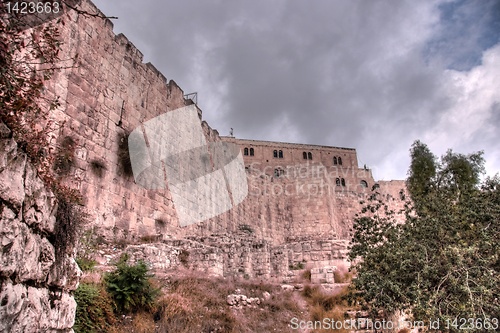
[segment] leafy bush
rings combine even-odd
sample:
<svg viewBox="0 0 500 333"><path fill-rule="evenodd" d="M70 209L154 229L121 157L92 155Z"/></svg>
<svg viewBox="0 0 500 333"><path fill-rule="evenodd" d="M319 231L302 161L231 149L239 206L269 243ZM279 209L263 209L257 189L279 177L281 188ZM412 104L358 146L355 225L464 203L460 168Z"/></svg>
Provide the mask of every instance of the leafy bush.
<svg viewBox="0 0 500 333"><path fill-rule="evenodd" d="M159 294L159 290L153 287L149 279L153 275L148 273L149 269L143 261L140 261L134 265L129 265L127 262L129 258L127 254L124 253L117 264L116 270L106 275L104 279L107 291L110 293L115 303L115 310L120 313L136 312L137 310L150 309L154 308L154 302Z"/></svg>
<svg viewBox="0 0 500 333"><path fill-rule="evenodd" d="M77 305L75 319L75 324L73 328L76 333L82 332L89 333L106 331L116 322L113 312L112 300L102 286L85 283L81 283L76 291L74 295Z"/></svg>

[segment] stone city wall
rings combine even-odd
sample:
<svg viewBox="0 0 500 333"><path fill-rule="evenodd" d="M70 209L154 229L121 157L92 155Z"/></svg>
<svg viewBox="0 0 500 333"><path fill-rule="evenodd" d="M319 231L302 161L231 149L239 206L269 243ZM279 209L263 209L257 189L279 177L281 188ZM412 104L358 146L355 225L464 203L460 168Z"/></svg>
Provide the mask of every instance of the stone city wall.
<svg viewBox="0 0 500 333"><path fill-rule="evenodd" d="M128 240L138 242L144 237L155 237L166 242L192 237L203 238L220 235L234 235L242 231L251 231L252 238L265 245L234 253L230 246L216 245L224 255L199 253L213 258L216 272L228 272L267 276L288 270L289 260L273 260L274 256L289 258L290 250L279 247L291 242L299 242L310 239L323 240L349 240L354 215L359 210L375 184L370 169L359 168L355 149L347 148L245 140L221 136L203 120L201 124L207 142L226 141L240 145L243 153L245 148L253 149L253 156L244 155L249 187L248 197L241 203L225 213L201 223L180 227L172 196L167 188L162 190L148 190L135 183L128 164L127 135L143 123L160 115L194 103L184 98L184 92L173 80L169 80L150 63L144 64L141 52L123 34L115 35L111 21L70 12L63 17L65 24L61 26L63 43L61 58L71 58L78 54L73 67L65 69L55 75L48 85L48 96L60 96L61 106L51 114L58 132L52 140L57 155L58 147L68 136L76 142L75 159L67 178L68 183L81 190L94 225L108 241ZM398 192L405 184L401 182L394 182L379 187L378 191L387 191L396 201ZM99 11L90 1L82 1L82 9L92 12ZM334 163L334 157L342 159L342 165ZM313 256L299 250L297 256ZM303 152L311 154L311 158L304 159ZM234 248L241 246L232 241ZM203 113L198 109L200 120ZM225 259L215 259L220 255Z"/></svg>

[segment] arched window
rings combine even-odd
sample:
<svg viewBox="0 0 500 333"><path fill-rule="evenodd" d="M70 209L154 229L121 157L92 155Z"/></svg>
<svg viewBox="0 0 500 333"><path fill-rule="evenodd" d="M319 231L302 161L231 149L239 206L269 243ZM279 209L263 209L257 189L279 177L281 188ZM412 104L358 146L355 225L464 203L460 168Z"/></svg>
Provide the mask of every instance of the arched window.
<svg viewBox="0 0 500 333"><path fill-rule="evenodd" d="M303 152L303 159L307 159L308 157L306 152Z"/></svg>
<svg viewBox="0 0 500 333"><path fill-rule="evenodd" d="M250 156L254 156L254 148L250 148Z"/></svg>
<svg viewBox="0 0 500 333"><path fill-rule="evenodd" d="M281 150L279 150L278 154L279 152L279 158L283 158L283 151Z"/></svg>
<svg viewBox="0 0 500 333"><path fill-rule="evenodd" d="M341 165L342 165L342 158L340 157L338 157L338 164Z"/></svg>
<svg viewBox="0 0 500 333"><path fill-rule="evenodd" d="M345 179L343 178L341 178L341 185L345 187L346 186Z"/></svg>
<svg viewBox="0 0 500 333"><path fill-rule="evenodd" d="M368 183L364 180L362 180L361 179L360 184L363 188L367 188L368 187Z"/></svg>
<svg viewBox="0 0 500 333"><path fill-rule="evenodd" d="M333 157L333 164L336 165L337 165L337 157Z"/></svg>
<svg viewBox="0 0 500 333"><path fill-rule="evenodd" d="M312 153L310 152L309 151L307 155L309 160L312 160Z"/></svg>
<svg viewBox="0 0 500 333"><path fill-rule="evenodd" d="M247 156L248 156L249 152L248 148L244 148L244 155Z"/></svg>
<svg viewBox="0 0 500 333"><path fill-rule="evenodd" d="M278 152L279 151L275 150L273 152L273 157L276 158L278 157Z"/></svg>
<svg viewBox="0 0 500 333"><path fill-rule="evenodd" d="M340 178L336 178L336 186L341 186L341 182Z"/></svg>

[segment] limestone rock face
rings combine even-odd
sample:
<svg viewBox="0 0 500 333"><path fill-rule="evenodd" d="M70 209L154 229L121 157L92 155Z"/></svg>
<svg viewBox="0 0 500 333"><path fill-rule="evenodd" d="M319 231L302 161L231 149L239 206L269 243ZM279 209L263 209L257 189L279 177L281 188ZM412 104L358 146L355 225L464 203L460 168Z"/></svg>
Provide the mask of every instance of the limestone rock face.
<svg viewBox="0 0 500 333"><path fill-rule="evenodd" d="M25 153L19 150L15 141L3 134L0 140L0 332L72 332L75 317L76 303L70 292L76 289L81 272L72 257L66 256L56 263L55 249L50 240L55 226L56 200L52 192L46 188L29 162ZM0 122L0 127L4 128L4 124Z"/></svg>

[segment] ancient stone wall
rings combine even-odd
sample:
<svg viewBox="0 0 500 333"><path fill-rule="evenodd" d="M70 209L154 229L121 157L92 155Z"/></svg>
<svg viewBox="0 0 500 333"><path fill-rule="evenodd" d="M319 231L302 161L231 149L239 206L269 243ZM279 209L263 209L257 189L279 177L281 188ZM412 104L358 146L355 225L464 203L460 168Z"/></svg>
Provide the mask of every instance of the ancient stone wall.
<svg viewBox="0 0 500 333"><path fill-rule="evenodd" d="M180 227L174 203L168 188L161 190L148 190L136 184L131 173L128 156L127 135L146 121L192 103L174 81L168 79L151 64L144 64L141 52L123 35L115 35L111 21L70 12L63 17L65 24L61 26L64 44L61 58L72 58L78 54L74 66L57 73L48 85L48 96L60 96L61 107L52 113L52 118L59 129L52 142L56 148L68 135L76 142L75 159L66 181L82 191L94 225L109 241L124 239L136 241L153 236L166 242L194 237L199 240L226 235L233 237L243 231L247 231L250 245L239 244L233 239L227 247L221 238L210 247L219 249L209 253L194 253L192 258L199 256L200 260L194 261L224 275L235 273L268 276L284 273L301 258L327 265L330 260L342 257L335 254L307 249L307 241L344 241L349 240L354 217L376 184L369 169L359 168L355 149L312 145L246 140L222 137L203 120L201 126L207 142L230 142L240 145L243 156L249 185L249 195L243 202L224 213L201 223ZM405 185L401 182L379 184L377 190L389 194L391 199L400 200L398 192ZM82 9L92 12L99 11L90 1L82 1ZM234 247L248 250L230 250ZM197 110L201 121L202 112ZM399 201L393 205L403 205Z"/></svg>
<svg viewBox="0 0 500 333"><path fill-rule="evenodd" d="M2 135L0 139L0 305L0 332L71 332L75 317L76 304L70 292L77 288L79 277L81 273L72 256L65 255L57 261L53 238L55 233L57 208L54 195L45 186L28 160L26 154L19 150L16 142L10 137L10 132L3 123L0 123L0 131Z"/></svg>

